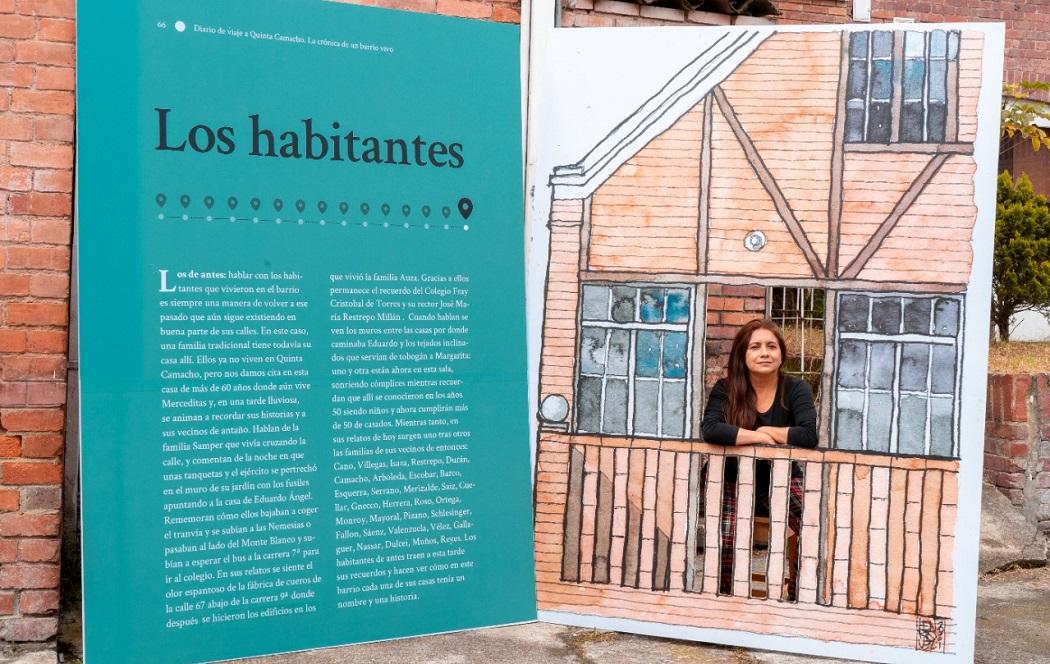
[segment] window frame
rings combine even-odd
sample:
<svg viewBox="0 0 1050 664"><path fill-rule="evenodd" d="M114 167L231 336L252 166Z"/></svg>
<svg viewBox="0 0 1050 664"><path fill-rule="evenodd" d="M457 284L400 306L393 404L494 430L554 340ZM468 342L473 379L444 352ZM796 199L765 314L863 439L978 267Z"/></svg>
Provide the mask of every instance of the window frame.
<svg viewBox="0 0 1050 664"><path fill-rule="evenodd" d="M962 35L960 30L880 30L850 31L843 34L841 74L843 78L839 103L839 112L843 113L843 142L846 150L860 150L865 146L892 145L907 146L912 151L935 151L934 146L955 143L958 139L959 77ZM909 60L922 62L922 140L902 140L905 117L905 104L916 102L905 100L905 90L909 87L906 79L906 65ZM944 135L942 139L930 138L930 97L934 81L930 78L931 62L944 62ZM873 102L886 103L888 100L890 113L890 133L888 141L870 137L869 118ZM888 99L873 98L873 64L875 60L888 60L890 64L890 87ZM854 75L852 64L864 62L863 96L851 95L851 85ZM851 110L863 110L859 138L850 138L850 107L860 101L860 106ZM891 40L889 56L875 55L875 35L889 35ZM921 59L906 52L909 36L921 38L923 49ZM944 54L930 53L935 34L943 34ZM864 57L854 56L854 41L864 36Z"/></svg>
<svg viewBox="0 0 1050 664"><path fill-rule="evenodd" d="M697 322L698 301L704 290L694 283L634 281L626 282L589 280L581 282L577 318L577 340L574 357L575 365L572 429L575 433L591 435L639 437L676 440L692 438L695 426L694 422L695 364L693 356L697 348L695 334ZM657 377L637 376L637 343L639 332L670 332L684 334L683 365L683 378L668 378L662 375L664 346L662 342L658 362ZM688 320L684 323L647 323L641 321L642 291L653 288L683 290L688 294ZM634 415L636 384L637 380L657 382L658 404L656 433L636 433ZM628 385L624 433L604 431L607 381L610 377L624 379ZM599 407L597 432L583 429L580 425L581 378L599 378L602 382ZM664 433L663 388L666 382L683 383L683 418L681 435ZM587 328L606 330L605 355L602 375L583 371L584 333ZM611 329L628 331L627 369L624 375L608 374L608 351ZM589 287L608 288L610 293L607 320L584 319L585 290ZM614 322L611 312L613 304L612 289L620 287L636 289L634 318L628 322Z"/></svg>
<svg viewBox="0 0 1050 664"><path fill-rule="evenodd" d="M960 414L963 360L963 337L965 329L965 298L962 294L926 293L835 291L834 362L831 371L831 401L829 429L831 448L848 452L885 454L890 456L958 459L960 452ZM925 417L923 435L923 448L921 452L900 451L900 423L902 396L922 396L925 401ZM840 447L838 432L839 409L842 392L863 395L860 447ZM869 400L872 393L890 395L891 410L888 450L871 450L868 445ZM901 384L904 344L921 344L927 346L926 390L901 389ZM865 344L864 383L863 387L843 387L839 384L843 341L856 341ZM949 456L931 452L932 444L933 399L951 397L951 448ZM870 388L872 346L875 342L893 344L894 362L892 379L890 388ZM953 346L953 384L951 394L933 391L933 376L934 350L935 346ZM901 317L897 333L871 332L875 300L894 298L900 302ZM842 330L842 300L844 296L863 296L868 298L867 329L862 332ZM905 333L904 304L909 300L926 300L930 302L928 334ZM937 300L953 301L957 306L956 329L954 335L934 334Z"/></svg>

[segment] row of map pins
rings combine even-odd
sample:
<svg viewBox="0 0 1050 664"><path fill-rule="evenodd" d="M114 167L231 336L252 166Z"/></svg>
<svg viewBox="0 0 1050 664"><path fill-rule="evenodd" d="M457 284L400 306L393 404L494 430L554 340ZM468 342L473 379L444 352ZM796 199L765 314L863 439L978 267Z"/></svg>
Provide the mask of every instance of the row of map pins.
<svg viewBox="0 0 1050 664"><path fill-rule="evenodd" d="M464 197L457 202L457 209L464 220L469 219L473 210L473 203L470 198ZM237 197L229 196L226 201L230 210L235 210L239 203ZM155 199L158 206L163 208L167 202L167 196L162 193L156 195ZM188 195L184 194L179 197L179 201L183 208L188 208L192 201ZM256 211L261 207L262 203L259 198L252 198L249 202L249 206ZM361 203L358 210L367 217L372 207L367 203ZM206 208L211 209L215 203L214 197L206 196L202 199ZM277 197L273 202L274 209L279 212L284 208L284 201ZM316 205L319 212L323 214L328 210L328 204L324 201L318 201ZM388 203L384 203L379 207L383 216L388 216L392 208ZM301 213L306 209L306 202L300 199L295 202L295 208ZM419 209L424 217L429 217L432 211L430 205L424 205ZM340 202L337 207L344 216L349 210L350 206L345 202ZM400 207L403 216L408 217L411 213L411 206L405 204ZM441 215L447 219L451 214L451 207L445 206L441 208Z"/></svg>

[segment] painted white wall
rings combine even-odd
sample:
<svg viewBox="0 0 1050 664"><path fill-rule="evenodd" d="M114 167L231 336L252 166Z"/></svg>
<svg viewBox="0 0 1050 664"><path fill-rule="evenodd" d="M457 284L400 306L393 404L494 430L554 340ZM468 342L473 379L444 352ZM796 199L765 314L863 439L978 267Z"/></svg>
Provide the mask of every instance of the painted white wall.
<svg viewBox="0 0 1050 664"><path fill-rule="evenodd" d="M1014 315L1010 321L1011 330L1010 341L1050 341L1050 319L1038 312L1026 311Z"/></svg>

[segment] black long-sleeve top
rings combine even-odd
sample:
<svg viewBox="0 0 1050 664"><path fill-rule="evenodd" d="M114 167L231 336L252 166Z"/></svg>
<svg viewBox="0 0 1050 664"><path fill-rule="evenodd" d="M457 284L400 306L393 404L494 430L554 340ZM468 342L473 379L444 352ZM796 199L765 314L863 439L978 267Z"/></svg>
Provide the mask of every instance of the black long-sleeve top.
<svg viewBox="0 0 1050 664"><path fill-rule="evenodd" d="M788 445L812 448L818 443L817 417L812 390L805 381L787 375L780 382L772 405L768 411L758 414L755 429L762 426L779 427L788 427ZM727 445L735 444L739 427L726 423L726 411L728 399L725 379L715 382L709 397L702 422L702 434L705 441L712 444Z"/></svg>

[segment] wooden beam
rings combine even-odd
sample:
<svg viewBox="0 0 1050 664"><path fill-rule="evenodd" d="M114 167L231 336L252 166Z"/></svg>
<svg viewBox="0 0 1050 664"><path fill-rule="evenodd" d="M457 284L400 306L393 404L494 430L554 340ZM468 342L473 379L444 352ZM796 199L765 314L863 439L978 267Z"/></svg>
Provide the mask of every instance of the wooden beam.
<svg viewBox="0 0 1050 664"><path fill-rule="evenodd" d="M888 281L802 277L783 277L772 275L743 275L716 273L699 275L691 273L663 273L591 270L580 272L580 282L589 283L680 284L684 285L703 284L778 286L883 292L907 293L958 294L966 292L966 283L927 282L923 283Z"/></svg>
<svg viewBox="0 0 1050 664"><path fill-rule="evenodd" d="M844 147L846 152L857 153L909 153L934 155L941 154L959 154L968 155L973 154L973 145L969 143L904 143L890 144L868 143L847 143Z"/></svg>
<svg viewBox="0 0 1050 664"><path fill-rule="evenodd" d="M932 158L918 175L901 197L891 212L868 241L848 267L844 269L841 275L844 279L853 279L857 277L873 254L880 248L882 243L893 229L901 217L905 214L932 179L951 155L947 154L938 154Z"/></svg>
<svg viewBox="0 0 1050 664"><path fill-rule="evenodd" d="M845 114L848 72L850 33L843 32L840 39L839 82L836 99L836 109L830 169L830 183L828 205L828 231L826 272L829 277L838 277L838 265L840 249L840 233L842 210L844 199L843 175L844 171Z"/></svg>
<svg viewBox="0 0 1050 664"><path fill-rule="evenodd" d="M700 164L700 188L697 239L697 273L702 274L706 273L708 266L707 254L708 248L710 206L710 188L712 168L711 160L712 150L713 106L713 97L709 94L704 97L703 108L703 121Z"/></svg>
<svg viewBox="0 0 1050 664"><path fill-rule="evenodd" d="M579 259L579 267L581 271L589 269L590 265L591 231L591 210L593 195L584 199L583 206L583 214L581 230L581 237Z"/></svg>
<svg viewBox="0 0 1050 664"><path fill-rule="evenodd" d="M738 141L742 147L748 160L760 182L769 194L779 215L785 223L792 237L803 253L814 275L820 277L825 276L825 270L803 229L772 174L764 163L750 137L743 128L731 105L720 86L715 86L712 91L714 98Z"/></svg>

